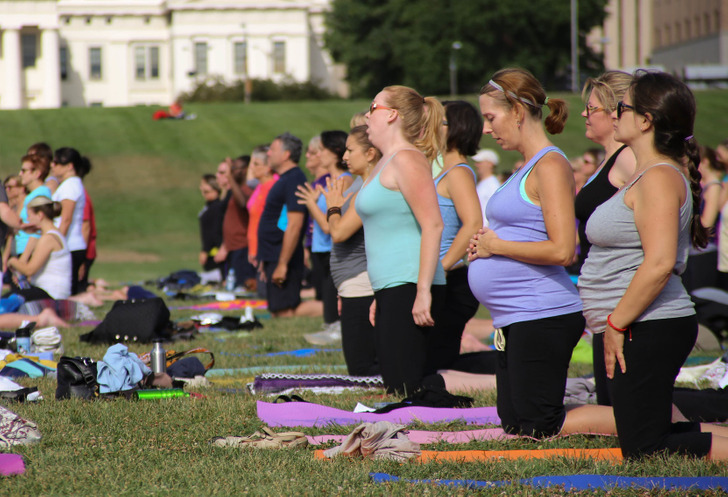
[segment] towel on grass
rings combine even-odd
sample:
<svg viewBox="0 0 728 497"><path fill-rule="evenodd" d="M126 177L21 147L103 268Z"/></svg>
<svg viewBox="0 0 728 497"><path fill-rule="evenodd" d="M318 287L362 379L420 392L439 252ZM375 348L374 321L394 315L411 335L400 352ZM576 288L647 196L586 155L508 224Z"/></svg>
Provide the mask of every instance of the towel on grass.
<svg viewBox="0 0 728 497"><path fill-rule="evenodd" d="M151 369L142 362L135 353L129 352L126 345L120 343L111 346L107 351L102 361L97 362L97 381L99 385L100 393L105 393L129 390L135 387L137 383L143 379L146 375L151 374Z"/></svg>

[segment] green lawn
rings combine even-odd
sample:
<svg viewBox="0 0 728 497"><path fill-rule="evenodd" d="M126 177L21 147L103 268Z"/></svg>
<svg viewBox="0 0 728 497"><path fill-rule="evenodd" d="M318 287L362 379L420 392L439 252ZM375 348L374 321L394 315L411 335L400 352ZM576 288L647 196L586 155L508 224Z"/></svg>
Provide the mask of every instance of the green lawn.
<svg viewBox="0 0 728 497"><path fill-rule="evenodd" d="M368 101L353 101L259 103L255 104L189 104L185 110L198 116L194 121L152 121L153 107L113 108L69 108L54 110L0 111L0 177L18 171L20 158L30 143L42 140L49 142L53 147L73 146L92 159L95 168L85 181L97 213L99 257L91 273L114 281L134 281L152 278L182 268L197 268L196 255L198 248L198 229L196 215L203 204L197 189L199 175L214 171L221 158L248 153L256 145L268 142L279 133L289 131L306 140L325 129L346 129L351 115L366 108ZM728 93L718 91L698 92L699 110L695 137L713 146L728 135ZM564 133L554 137L554 142L573 157L594 144L583 137L583 119L578 115L583 105L578 95L567 95L572 111ZM502 168L508 170L517 157L514 152L502 153ZM484 147L498 147L488 136L481 141Z"/></svg>
<svg viewBox="0 0 728 497"><path fill-rule="evenodd" d="M475 491L405 484L381 485L370 483L369 472L385 472L409 479L424 478L509 480L543 475L614 474L629 476L728 476L727 466L673 456L619 465L570 460L469 463L397 463L355 460L317 461L312 448L286 452L249 452L212 448L207 442L216 435L250 434L262 425L256 416L255 401L271 399L245 394L245 385L253 376L216 377L211 389L193 389L207 398L136 402L120 400L95 402L54 401L54 379L24 380L25 385L39 386L45 397L43 402L11 405L12 410L37 422L44 438L38 445L11 449L25 457L27 474L0 479L0 495L30 496L61 495L414 495L466 495ZM324 129L345 129L351 114L366 107L367 101L299 103L189 105L187 110L198 115L196 121L151 121L152 107L0 112L0 172L5 175L18 170L20 156L30 143L44 139L56 147L73 145L91 157L96 168L86 180L97 209L100 257L91 274L119 282L153 278L182 267L196 267L197 239L197 213L202 203L197 188L199 174L212 171L223 156L242 154L286 129L306 139ZM175 344L174 348L207 347L216 353L218 368L296 364L305 372L313 366L344 364L342 352L321 353L309 358L253 357L262 353L309 347L302 335L320 329L321 319L264 320L265 328L248 335L202 335L190 343ZM698 93L700 108L696 137L712 145L728 135L728 99L725 92ZM616 447L615 438L582 436L549 441L474 442L461 447L441 443L424 448L440 450L581 447ZM377 392L336 396L303 394L307 400L351 410L358 400L368 404L396 399ZM592 145L583 137L583 120L574 115L563 134L553 140L572 156ZM78 337L90 328L76 327L63 331L66 353L102 359L107 347L81 344ZM517 487L506 491L502 489L481 490L486 495L554 495L560 492ZM351 428L333 427L325 429L305 429L307 434L348 433ZM659 491L617 490L608 495L664 495ZM476 395L476 406L495 405L493 393ZM452 424L414 428L453 430L468 428ZM590 366L574 365L571 375L587 374ZM192 311L172 311L175 321L191 316ZM569 97L576 115L582 104L578 97ZM138 354L148 348L137 344L130 349ZM506 166L514 154L503 154ZM96 313L103 316L109 304ZM493 146L486 137L483 146ZM189 303L176 301L169 306Z"/></svg>

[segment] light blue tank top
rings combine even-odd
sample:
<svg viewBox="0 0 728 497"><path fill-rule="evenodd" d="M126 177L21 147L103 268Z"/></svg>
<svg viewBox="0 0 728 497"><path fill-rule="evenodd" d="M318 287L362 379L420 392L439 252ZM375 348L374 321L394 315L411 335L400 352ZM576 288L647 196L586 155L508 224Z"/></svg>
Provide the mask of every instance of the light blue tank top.
<svg viewBox="0 0 728 497"><path fill-rule="evenodd" d="M332 248L332 240L330 234L325 233L319 224L314 219L313 224L312 239L311 252L318 253L331 252ZM322 212L326 213L327 209L327 205L325 197L323 195L319 195L317 202L317 206ZM338 177L352 177L351 173L345 172Z"/></svg>
<svg viewBox="0 0 728 497"><path fill-rule="evenodd" d="M355 209L361 218L364 227L367 268L372 286L375 291L418 281L420 257L421 230L411 209L400 192L391 190L383 186L380 181L380 174L392 159L393 154L376 175L360 190L355 203ZM438 259L435 275L433 281L433 285L445 285L445 277L443 269Z"/></svg>
<svg viewBox="0 0 728 497"><path fill-rule="evenodd" d="M488 258L477 259L470 264L468 273L469 283L475 297L490 311L495 327L503 327L515 323L568 314L581 311L582 307L576 288L563 267L554 265L539 265L522 262L507 257L494 255ZM486 207L486 216L490 223L490 227L500 239L521 242L531 242L546 241L548 237L541 208L522 196L521 183L540 159L549 152L564 153L556 147L550 146L541 150L494 193Z"/></svg>
<svg viewBox="0 0 728 497"><path fill-rule="evenodd" d="M438 202L444 225L440 249L440 260L448 252L458 232L462 226L462 222L459 218L452 199L437 194ZM451 171L457 167L464 167L468 170L475 176L473 172L467 164L457 164L435 179L435 185L436 189L441 180Z"/></svg>

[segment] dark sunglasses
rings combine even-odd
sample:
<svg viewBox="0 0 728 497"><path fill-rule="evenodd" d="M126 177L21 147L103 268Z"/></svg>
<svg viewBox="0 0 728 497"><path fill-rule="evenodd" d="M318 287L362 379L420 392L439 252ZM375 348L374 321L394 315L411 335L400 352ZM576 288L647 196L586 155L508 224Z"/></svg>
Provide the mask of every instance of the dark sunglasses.
<svg viewBox="0 0 728 497"><path fill-rule="evenodd" d="M622 101L617 102L617 113L618 119L621 119L622 115L625 110L630 110L634 111L635 107L631 105L626 104Z"/></svg>

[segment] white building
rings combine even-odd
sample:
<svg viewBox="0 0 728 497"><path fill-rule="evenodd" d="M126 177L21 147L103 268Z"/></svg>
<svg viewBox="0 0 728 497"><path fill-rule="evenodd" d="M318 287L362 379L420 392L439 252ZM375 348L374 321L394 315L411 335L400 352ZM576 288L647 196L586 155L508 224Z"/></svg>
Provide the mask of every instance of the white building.
<svg viewBox="0 0 728 497"><path fill-rule="evenodd" d="M250 78L281 80L311 81L340 94L346 94L343 69L333 63L328 53L323 48L324 14L329 0L0 0L0 109L51 108L62 106L125 106L141 104L169 105L182 92L188 91L208 78L221 77L228 82Z"/></svg>

